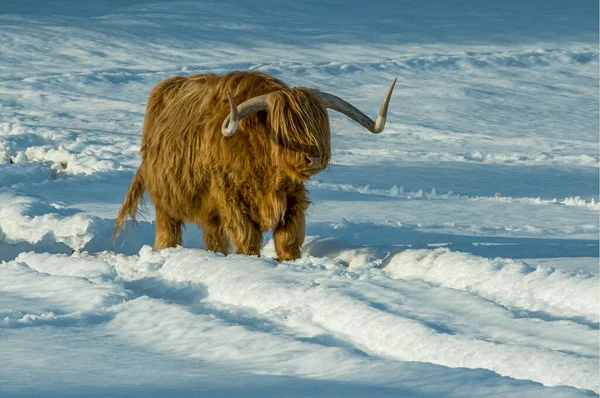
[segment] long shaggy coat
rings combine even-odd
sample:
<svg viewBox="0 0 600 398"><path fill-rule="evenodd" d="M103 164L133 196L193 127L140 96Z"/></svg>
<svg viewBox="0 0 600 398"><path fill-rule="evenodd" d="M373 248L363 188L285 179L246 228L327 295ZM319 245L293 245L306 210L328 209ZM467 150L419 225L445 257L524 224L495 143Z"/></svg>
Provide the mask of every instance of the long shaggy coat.
<svg viewBox="0 0 600 398"><path fill-rule="evenodd" d="M227 254L231 243L237 247L237 253L259 256L263 232L273 229L278 261L299 258L305 234L305 214L309 201L304 183L309 177L326 167L330 158L330 135L328 115L322 100L313 90L300 87L290 88L277 79L259 72L235 72L223 75L205 74L171 77L159 83L150 93L144 122L141 152L142 162L132 181L116 221L115 236L120 232L127 218L135 219L138 205L142 200L144 191L148 193L156 211L156 227L155 250L181 244L182 223L195 223L201 227L206 249ZM267 110L250 114L241 119L235 135L226 138L221 132L221 125L231 110L226 96L228 91L238 103L263 94L276 93L268 97ZM310 159L320 159L319 168L309 167Z"/></svg>

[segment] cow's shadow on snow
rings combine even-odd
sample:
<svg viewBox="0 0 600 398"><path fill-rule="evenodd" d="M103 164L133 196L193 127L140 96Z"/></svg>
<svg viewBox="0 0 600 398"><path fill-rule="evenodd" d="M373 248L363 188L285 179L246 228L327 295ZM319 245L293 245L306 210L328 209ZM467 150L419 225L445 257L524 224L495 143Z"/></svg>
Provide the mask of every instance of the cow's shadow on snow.
<svg viewBox="0 0 600 398"><path fill-rule="evenodd" d="M474 236L424 232L408 226L393 226L344 221L334 225L330 223L308 223L307 228L307 238L304 248L304 253L316 257L336 257L342 252L355 249L369 248L371 255L381 259L389 255L408 249L447 247L452 250L469 253L483 257L504 257L517 259L528 258L589 257L599 257L599 245L597 240ZM135 224L128 222L125 230L113 244L112 237L114 220L96 219L90 227L94 237L80 250L92 253L111 251L128 255L137 254L144 245L152 245L154 238L154 222L142 221ZM58 242L49 234L37 243L21 242L12 244L0 240L0 261L10 261L23 252L56 253L70 254L75 250L64 243ZM204 248L201 231L194 225L188 224L183 233L183 246L190 248ZM265 234L265 246L272 245L271 234Z"/></svg>

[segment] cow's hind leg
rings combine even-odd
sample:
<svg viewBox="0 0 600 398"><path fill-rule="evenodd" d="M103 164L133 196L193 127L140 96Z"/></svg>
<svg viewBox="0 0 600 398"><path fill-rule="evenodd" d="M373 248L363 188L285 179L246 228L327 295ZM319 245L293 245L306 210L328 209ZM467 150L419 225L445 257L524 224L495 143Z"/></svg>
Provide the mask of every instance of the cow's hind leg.
<svg viewBox="0 0 600 398"><path fill-rule="evenodd" d="M172 247L182 244L182 221L171 217L165 212L157 208L156 211L156 234L154 248L156 250Z"/></svg>
<svg viewBox="0 0 600 398"><path fill-rule="evenodd" d="M219 216L215 216L207 221L201 223L200 226L202 230L206 250L217 252L220 252L226 255L228 254L229 246L229 241L221 224L221 220Z"/></svg>

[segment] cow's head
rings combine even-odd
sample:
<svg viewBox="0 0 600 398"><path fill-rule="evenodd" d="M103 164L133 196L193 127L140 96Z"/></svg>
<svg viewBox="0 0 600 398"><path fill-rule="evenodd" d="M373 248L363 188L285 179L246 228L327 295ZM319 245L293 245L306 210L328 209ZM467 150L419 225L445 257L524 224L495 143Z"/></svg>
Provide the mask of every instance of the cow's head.
<svg viewBox="0 0 600 398"><path fill-rule="evenodd" d="M306 179L324 169L329 163L331 156L331 146L330 129L327 108L335 110L344 114L357 122L374 134L380 133L385 126L389 102L396 80L391 85L383 102L376 123L358 109L341 98L318 90L301 87L288 88L251 98L238 106L229 92L228 95L231 111L222 123L222 132L227 138L235 133L241 118L253 112L266 111L268 123L272 131L272 138L276 143L272 155L277 157L277 162L284 173L295 179Z"/></svg>

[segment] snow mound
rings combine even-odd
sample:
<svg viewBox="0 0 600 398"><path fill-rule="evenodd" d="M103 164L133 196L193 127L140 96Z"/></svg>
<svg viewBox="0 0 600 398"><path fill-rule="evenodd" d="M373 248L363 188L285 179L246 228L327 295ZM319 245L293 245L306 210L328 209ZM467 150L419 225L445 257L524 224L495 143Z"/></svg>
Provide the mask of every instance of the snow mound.
<svg viewBox="0 0 600 398"><path fill-rule="evenodd" d="M568 273L545 266L532 267L522 262L502 258L486 259L465 253L451 251L445 248L433 250L408 250L395 255L389 262L385 269L387 275L395 279L420 280L439 286L465 291L491 300L507 307L535 312L543 312L559 318L581 317L596 323L600 321L599 285L599 279L592 275Z"/></svg>
<svg viewBox="0 0 600 398"><path fill-rule="evenodd" d="M8 192L0 193L0 235L3 241L9 243L17 243L21 242L36 243L46 240L62 243L74 249L81 249L92 239L93 234L89 227L93 217L81 214L67 215L61 213L62 207L58 204L49 204L29 197L17 196Z"/></svg>

